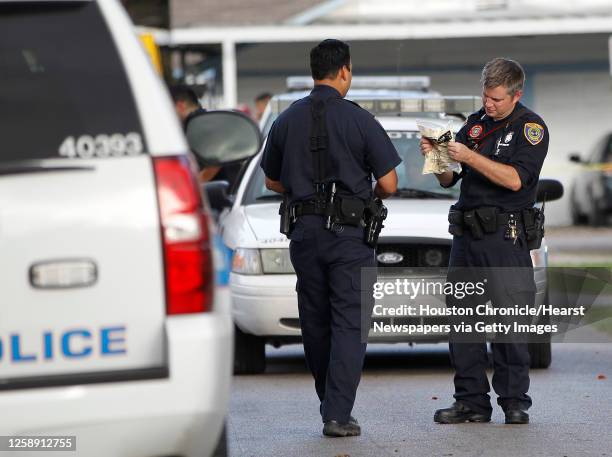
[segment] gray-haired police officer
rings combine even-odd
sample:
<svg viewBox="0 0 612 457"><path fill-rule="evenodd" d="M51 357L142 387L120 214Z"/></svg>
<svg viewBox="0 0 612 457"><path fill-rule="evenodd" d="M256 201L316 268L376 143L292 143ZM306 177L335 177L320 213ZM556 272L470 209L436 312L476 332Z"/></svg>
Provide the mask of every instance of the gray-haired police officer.
<svg viewBox="0 0 612 457"><path fill-rule="evenodd" d="M535 287L529 250L537 229L534 222L534 206L539 174L547 153L549 138L547 127L539 116L520 103L524 81L524 71L516 61L497 57L486 64L482 72L483 108L470 116L449 147L449 154L462 165L461 173L447 171L436 176L443 187L450 187L462 180L459 200L451 209L449 220L454 237L451 253L449 276L454 267L483 267L490 270L494 267L513 267L502 279L507 300L522 301L521 305L532 304L535 298ZM454 380L456 401L451 408L438 410L433 418L438 423L489 422L492 410L488 393L490 389L485 370L488 362L485 341L455 342L451 339L450 344L451 360L456 371ZM529 417L525 410L531 406L531 399L527 394L529 386L529 356L527 342L492 343L495 370L492 383L498 397L498 403L505 412L505 422L515 424L528 423ZM431 150L431 143L423 138L420 145L424 155Z"/></svg>
<svg viewBox="0 0 612 457"><path fill-rule="evenodd" d="M376 266L373 247L364 242L364 219L372 200L372 173L377 180L374 192L379 198L385 198L396 191L397 179L395 168L401 161L385 131L370 113L344 98L351 84L351 63L349 47L345 42L328 39L311 49L310 64L315 86L310 95L294 103L277 118L270 131L261 164L266 176L266 186L272 190L286 195L286 210L290 215L293 226L289 234L291 260L297 275L298 305L306 362L314 378L324 425L323 434L329 436L354 436L360 434L360 427L351 415L365 355L366 343L362 341L361 289L368 290L368 285L361 284L361 268Z"/></svg>

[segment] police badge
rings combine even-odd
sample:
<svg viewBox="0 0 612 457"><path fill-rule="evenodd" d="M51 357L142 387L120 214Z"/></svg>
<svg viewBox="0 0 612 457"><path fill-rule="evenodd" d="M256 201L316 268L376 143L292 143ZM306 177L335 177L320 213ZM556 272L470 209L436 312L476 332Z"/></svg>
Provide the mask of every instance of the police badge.
<svg viewBox="0 0 612 457"><path fill-rule="evenodd" d="M533 145L537 145L543 139L544 135L544 130L542 126L536 123L526 123L524 126L524 135L527 140Z"/></svg>

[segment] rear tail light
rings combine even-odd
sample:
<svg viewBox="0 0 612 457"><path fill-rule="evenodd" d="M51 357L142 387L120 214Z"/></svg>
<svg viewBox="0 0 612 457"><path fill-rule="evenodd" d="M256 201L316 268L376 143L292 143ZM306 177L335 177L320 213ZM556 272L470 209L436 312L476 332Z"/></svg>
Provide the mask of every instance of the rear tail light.
<svg viewBox="0 0 612 457"><path fill-rule="evenodd" d="M154 158L154 166L157 188L161 222L165 265L165 275L167 314L197 313L211 310L213 299L213 273L211 245L207 218L196 179L191 170L188 158L179 156Z"/></svg>

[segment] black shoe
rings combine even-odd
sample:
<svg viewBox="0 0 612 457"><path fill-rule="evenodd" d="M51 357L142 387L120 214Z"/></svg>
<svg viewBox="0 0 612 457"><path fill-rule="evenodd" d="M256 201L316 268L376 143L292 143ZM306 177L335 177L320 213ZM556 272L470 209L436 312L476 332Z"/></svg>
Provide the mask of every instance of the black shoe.
<svg viewBox="0 0 612 457"><path fill-rule="evenodd" d="M434 419L435 422L445 424L454 424L468 422L476 422L481 423L490 422L491 418L491 414L480 413L472 410L470 408L459 402L455 402L450 408L440 409L435 412Z"/></svg>
<svg viewBox="0 0 612 457"><path fill-rule="evenodd" d="M347 424L341 424L334 420L329 420L324 423L323 431L323 435L331 437L343 437L358 436L362 433L359 425L355 419L352 416Z"/></svg>
<svg viewBox="0 0 612 457"><path fill-rule="evenodd" d="M513 406L505 409L505 424L529 424L529 414L521 409L517 406Z"/></svg>

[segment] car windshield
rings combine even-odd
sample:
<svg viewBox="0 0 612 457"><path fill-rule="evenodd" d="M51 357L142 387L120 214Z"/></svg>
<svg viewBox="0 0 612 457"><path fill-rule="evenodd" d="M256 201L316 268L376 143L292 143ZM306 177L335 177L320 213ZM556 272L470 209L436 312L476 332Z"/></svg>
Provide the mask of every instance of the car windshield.
<svg viewBox="0 0 612 457"><path fill-rule="evenodd" d="M406 198L444 198L456 199L458 196L458 186L448 189L442 188L439 184L437 179L431 174L422 175L424 159L420 151L419 144L420 137L416 131L408 131L392 130L387 132L395 148L402 159L402 163L395 169L398 176L398 193L395 197Z"/></svg>
<svg viewBox="0 0 612 457"><path fill-rule="evenodd" d="M435 177L430 174L422 175L423 159L419 149L419 137L417 131L407 131L393 130L387 132L398 153L402 159L402 163L396 168L398 179L398 192L390 198L438 199L457 199L459 190L458 186L447 189L441 187ZM282 200L280 195L267 189L265 185L264 173L258 164L251 176L242 203L246 205Z"/></svg>

